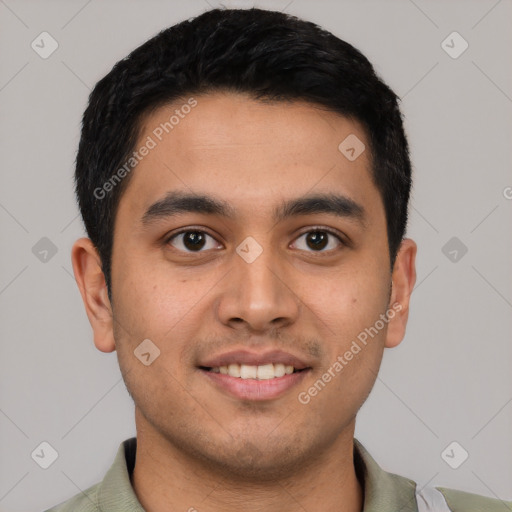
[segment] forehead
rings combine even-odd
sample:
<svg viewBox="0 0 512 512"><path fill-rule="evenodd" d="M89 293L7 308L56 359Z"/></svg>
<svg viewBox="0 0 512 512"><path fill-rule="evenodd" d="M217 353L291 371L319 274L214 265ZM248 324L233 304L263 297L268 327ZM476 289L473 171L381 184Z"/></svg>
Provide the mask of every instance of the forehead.
<svg viewBox="0 0 512 512"><path fill-rule="evenodd" d="M374 202L376 191L370 172L370 158L365 132L360 123L306 102L264 102L255 100L246 95L225 92L184 98L159 108L145 116L136 148L152 147L139 159L119 207L129 207L132 214L139 214L170 191L176 190L215 195L231 202L241 213L250 214L246 207L256 205L259 211L276 211L272 198L303 195L308 192L330 192L335 190L358 202ZM349 160L339 147L346 139L359 145L356 150L367 147L355 160Z"/></svg>

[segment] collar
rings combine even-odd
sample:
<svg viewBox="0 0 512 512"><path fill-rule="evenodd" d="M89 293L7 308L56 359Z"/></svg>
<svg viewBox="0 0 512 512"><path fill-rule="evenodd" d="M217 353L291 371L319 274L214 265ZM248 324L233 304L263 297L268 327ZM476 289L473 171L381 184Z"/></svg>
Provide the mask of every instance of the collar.
<svg viewBox="0 0 512 512"><path fill-rule="evenodd" d="M356 474L364 489L364 501L363 512L418 512L417 504L415 495L416 487L416 483L408 478L392 473L384 471L377 463L361 443L354 437L354 462Z"/></svg>
<svg viewBox="0 0 512 512"><path fill-rule="evenodd" d="M357 477L364 489L364 501L363 512L418 512L415 496L416 483L409 479L383 470L359 441L354 437L354 463ZM108 510L138 512L145 512L136 495L130 480L135 464L137 440L135 436L121 443L113 463L99 487L98 503L100 510Z"/></svg>

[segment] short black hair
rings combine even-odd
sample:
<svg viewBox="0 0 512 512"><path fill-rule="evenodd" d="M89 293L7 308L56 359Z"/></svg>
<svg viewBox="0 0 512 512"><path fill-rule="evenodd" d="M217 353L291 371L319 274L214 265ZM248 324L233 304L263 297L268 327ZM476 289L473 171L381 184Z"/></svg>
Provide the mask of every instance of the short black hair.
<svg viewBox="0 0 512 512"><path fill-rule="evenodd" d="M399 98L376 73L367 58L353 46L315 24L281 12L252 8L248 9L213 9L163 30L116 63L110 72L97 83L90 95L88 105L83 115L81 136L76 161L75 180L77 199L88 235L98 251L109 295L111 299L111 260L116 212L122 193L129 181L131 173L122 173L123 179L117 184L111 180L132 155L142 128L140 123L145 115L166 104L191 95L221 91L244 93L255 99L265 101L284 101L303 100L360 122L366 132L371 158L372 178L381 195L385 209L391 269L407 226L408 206L411 183L411 167L408 145L398 104Z"/></svg>

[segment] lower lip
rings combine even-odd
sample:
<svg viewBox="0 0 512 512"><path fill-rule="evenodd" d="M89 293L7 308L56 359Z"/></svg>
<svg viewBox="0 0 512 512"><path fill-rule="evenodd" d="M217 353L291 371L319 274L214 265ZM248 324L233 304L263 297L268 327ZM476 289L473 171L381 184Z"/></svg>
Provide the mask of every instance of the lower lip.
<svg viewBox="0 0 512 512"><path fill-rule="evenodd" d="M200 369L201 372L214 383L217 387L235 397L242 400L261 401L274 399L279 397L287 391L301 382L311 369L308 369L268 380L244 379Z"/></svg>

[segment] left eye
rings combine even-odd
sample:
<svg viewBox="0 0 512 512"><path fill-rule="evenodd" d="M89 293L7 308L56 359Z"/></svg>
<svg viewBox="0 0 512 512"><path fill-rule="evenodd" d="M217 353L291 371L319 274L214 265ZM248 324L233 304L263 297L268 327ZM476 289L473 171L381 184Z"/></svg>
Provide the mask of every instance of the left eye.
<svg viewBox="0 0 512 512"><path fill-rule="evenodd" d="M305 242L307 247L312 248L314 252L327 252L322 250L327 247L327 251L335 249L343 244L343 242L339 236L327 230L323 229L318 229L310 231L304 233L297 238L298 241L305 237ZM329 237L336 239L337 243L333 246L329 247ZM299 247L300 250L308 250L303 248Z"/></svg>

